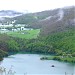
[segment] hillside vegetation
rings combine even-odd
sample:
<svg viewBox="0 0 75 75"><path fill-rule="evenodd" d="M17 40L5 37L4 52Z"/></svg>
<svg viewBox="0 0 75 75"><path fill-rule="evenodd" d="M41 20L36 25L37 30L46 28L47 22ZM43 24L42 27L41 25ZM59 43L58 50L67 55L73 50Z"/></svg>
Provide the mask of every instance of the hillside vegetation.
<svg viewBox="0 0 75 75"><path fill-rule="evenodd" d="M49 35L45 37L40 37L36 39L23 39L25 38L21 39L23 38L9 37L10 36L3 34L5 35L1 34L0 35L1 36L0 40L1 38L0 43L0 47L1 51L3 51L0 56L2 56L2 57L6 56L6 53L8 55L12 53L21 52L26 53L30 52L28 53L36 53L49 54L53 55L60 56L70 57L72 59L72 57L75 57L75 32L73 29L65 32L61 32ZM73 61L71 62L75 62L75 61L71 60ZM2 54L3 52L4 54L5 55Z"/></svg>

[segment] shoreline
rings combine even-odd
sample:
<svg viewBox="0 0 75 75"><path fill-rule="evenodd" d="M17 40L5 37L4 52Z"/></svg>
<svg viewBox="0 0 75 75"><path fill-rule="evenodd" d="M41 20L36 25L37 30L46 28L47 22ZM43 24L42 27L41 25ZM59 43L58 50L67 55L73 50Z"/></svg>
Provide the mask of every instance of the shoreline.
<svg viewBox="0 0 75 75"><path fill-rule="evenodd" d="M68 57L56 56L51 56L47 57L41 57L40 60L54 60L58 61L71 63L75 63L75 57Z"/></svg>
<svg viewBox="0 0 75 75"><path fill-rule="evenodd" d="M48 54L40 53L36 53L24 52L20 52L16 53L9 53L7 57L11 55L20 54L38 54L47 55L42 57L41 56L40 60L54 60L58 61L71 63L75 63L75 57L71 57L63 56L65 57L59 56L57 56ZM2 58L0 58L0 61L2 61L4 57Z"/></svg>

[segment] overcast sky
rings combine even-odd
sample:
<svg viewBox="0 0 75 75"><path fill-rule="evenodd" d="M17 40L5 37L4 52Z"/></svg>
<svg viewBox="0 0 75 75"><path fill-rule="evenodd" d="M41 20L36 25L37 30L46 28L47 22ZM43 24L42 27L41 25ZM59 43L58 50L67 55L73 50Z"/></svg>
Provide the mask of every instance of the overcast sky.
<svg viewBox="0 0 75 75"><path fill-rule="evenodd" d="M74 5L75 7L75 0L0 0L0 10L13 10L22 11L26 11L27 10L29 12L36 12L46 10L57 8L60 8L66 6L70 6Z"/></svg>

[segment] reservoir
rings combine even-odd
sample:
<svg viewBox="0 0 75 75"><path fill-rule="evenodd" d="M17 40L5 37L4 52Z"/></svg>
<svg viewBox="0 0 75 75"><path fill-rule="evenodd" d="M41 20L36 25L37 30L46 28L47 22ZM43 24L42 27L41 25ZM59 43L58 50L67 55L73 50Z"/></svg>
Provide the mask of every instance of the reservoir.
<svg viewBox="0 0 75 75"><path fill-rule="evenodd" d="M4 58L4 59L0 64L0 66L2 66L6 68L7 70L8 71L12 65L12 70L15 71L15 75L65 75L65 72L68 73L66 75L72 75L73 72L73 75L74 75L75 71L74 67L75 69L75 65L70 63L61 62L52 60L40 60L41 57L45 55L33 54L15 54L17 55L12 55L6 58ZM53 65L56 67L51 67Z"/></svg>

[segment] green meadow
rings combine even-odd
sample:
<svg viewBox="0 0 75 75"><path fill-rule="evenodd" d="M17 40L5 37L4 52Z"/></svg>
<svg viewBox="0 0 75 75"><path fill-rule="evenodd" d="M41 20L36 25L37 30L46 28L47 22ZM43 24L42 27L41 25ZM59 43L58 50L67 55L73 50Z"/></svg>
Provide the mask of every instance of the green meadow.
<svg viewBox="0 0 75 75"><path fill-rule="evenodd" d="M35 29L31 30L27 30L21 31L10 32L6 33L10 36L15 37L28 39L37 38L38 34L39 36L40 29Z"/></svg>

